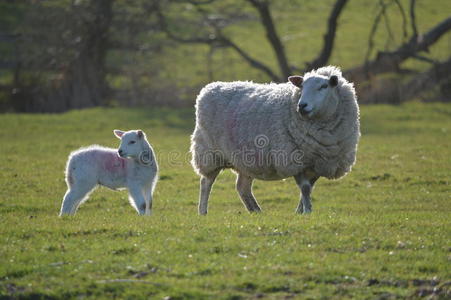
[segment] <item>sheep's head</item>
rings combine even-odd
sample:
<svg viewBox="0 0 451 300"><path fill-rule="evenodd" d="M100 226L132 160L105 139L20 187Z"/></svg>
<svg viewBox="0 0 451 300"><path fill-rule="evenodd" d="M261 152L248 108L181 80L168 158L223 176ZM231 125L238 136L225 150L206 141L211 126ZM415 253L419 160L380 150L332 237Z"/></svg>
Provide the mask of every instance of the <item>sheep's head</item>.
<svg viewBox="0 0 451 300"><path fill-rule="evenodd" d="M300 88L302 88L301 96L298 102L297 110L303 117L311 119L312 118L325 118L332 115L336 111L338 103L337 87L338 83L338 78L335 74L329 77L317 74L309 77L304 81L301 76L293 76L289 77L289 81Z"/></svg>
<svg viewBox="0 0 451 300"><path fill-rule="evenodd" d="M126 158L139 158L143 151L147 149L146 145L148 144L145 134L142 130L123 131L119 130L113 130L115 136L119 138L121 141L118 151L119 156Z"/></svg>

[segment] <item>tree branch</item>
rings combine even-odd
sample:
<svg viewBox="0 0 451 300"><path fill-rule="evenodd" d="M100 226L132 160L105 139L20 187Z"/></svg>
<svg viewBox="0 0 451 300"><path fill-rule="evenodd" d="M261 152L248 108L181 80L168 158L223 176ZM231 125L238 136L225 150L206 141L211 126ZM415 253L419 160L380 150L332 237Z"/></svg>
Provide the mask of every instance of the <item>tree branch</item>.
<svg viewBox="0 0 451 300"><path fill-rule="evenodd" d="M406 15L403 7L400 1L398 0L394 0L394 1L398 8L401 14L402 18L403 37L404 39L407 38L408 35L407 30L407 25Z"/></svg>
<svg viewBox="0 0 451 300"><path fill-rule="evenodd" d="M390 103L392 104L401 103L418 97L426 91L429 91L436 86L450 81L451 77L451 58L448 58L448 60L444 62L439 62L435 64L428 70L424 72L414 74L408 82L402 84L401 80L391 79L380 79L380 82L376 83L374 88L362 93L359 100L363 103Z"/></svg>
<svg viewBox="0 0 451 300"><path fill-rule="evenodd" d="M181 43L202 44L208 44L210 45L216 42L217 42L217 40L215 36L209 36L208 38L202 37L191 37L187 38L181 37L176 35L170 31L166 21L166 17L163 15L162 11L157 3L156 2L154 9L154 11L158 19L158 22L161 29L169 38L173 40Z"/></svg>
<svg viewBox="0 0 451 300"><path fill-rule="evenodd" d="M411 0L410 3L410 13L411 25L413 33L413 36L417 36L418 34L416 23L415 8L416 0Z"/></svg>
<svg viewBox="0 0 451 300"><path fill-rule="evenodd" d="M227 45L233 49L245 60L253 67L262 71L268 75L274 82L279 82L281 81L280 77L275 74L269 67L262 63L251 57L238 46L230 40L224 37L221 37L222 41Z"/></svg>
<svg viewBox="0 0 451 300"><path fill-rule="evenodd" d="M348 0L337 0L333 8L328 20L328 28L327 32L324 36L324 42L322 50L317 58L316 58L311 62L306 64L308 70L319 68L327 63L331 55L334 43L335 35L336 35L337 23L338 18L343 10Z"/></svg>
<svg viewBox="0 0 451 300"><path fill-rule="evenodd" d="M382 1L380 1L380 8L375 18L371 28L368 40L368 46L367 51L365 57L364 64L367 65L369 61L374 45L374 37L376 33L381 19L386 7L385 3Z"/></svg>
<svg viewBox="0 0 451 300"><path fill-rule="evenodd" d="M281 74L284 79L288 78L292 74L289 66L287 57L285 52L284 47L278 35L270 12L269 5L267 1L255 0L247 0L250 4L256 8L259 13L261 20L262 24L265 29L267 38L275 54L280 68Z"/></svg>
<svg viewBox="0 0 451 300"><path fill-rule="evenodd" d="M232 41L223 35L220 28L215 27L216 33L217 34L211 35L207 38L201 37L194 37L186 38L180 37L176 35L170 31L167 25L166 19L157 3L154 10L158 18L160 26L163 32L165 32L169 38L173 40L181 43L200 44L207 44L211 46L222 47L229 47L236 51L239 55L253 67L262 71L268 75L272 80L278 82L280 81L280 77L275 74L268 66L252 57L236 44Z"/></svg>
<svg viewBox="0 0 451 300"><path fill-rule="evenodd" d="M401 87L400 102L403 102L412 99L416 97L425 91L431 90L435 86L447 80L448 83L451 78L451 56L447 61L438 63L433 66L428 70L415 76L408 82Z"/></svg>
<svg viewBox="0 0 451 300"><path fill-rule="evenodd" d="M367 74L372 75L389 72L397 71L402 62L422 51L427 51L429 47L439 40L445 33L451 30L451 17L449 17L432 28L423 35L417 36L412 36L409 40L394 51L388 52L379 52L376 58L368 63L351 69L343 73L352 81L361 81L368 77Z"/></svg>
<svg viewBox="0 0 451 300"><path fill-rule="evenodd" d="M389 45L393 43L394 39L393 32L392 32L390 24L388 14L387 16L386 10L384 10L382 15L383 15L385 27L388 34L388 37L386 41L384 49L387 50L389 49Z"/></svg>

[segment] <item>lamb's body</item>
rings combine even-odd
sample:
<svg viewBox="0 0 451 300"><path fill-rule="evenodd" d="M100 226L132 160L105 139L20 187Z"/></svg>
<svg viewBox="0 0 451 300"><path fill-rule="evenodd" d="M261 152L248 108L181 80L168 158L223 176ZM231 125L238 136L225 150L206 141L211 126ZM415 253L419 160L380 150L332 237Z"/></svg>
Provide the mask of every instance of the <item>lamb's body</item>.
<svg viewBox="0 0 451 300"><path fill-rule="evenodd" d="M117 149L103 147L95 145L79 149L70 154L66 167L66 181L68 188L61 209L61 215L68 214L75 214L80 204L86 200L91 192L99 185L107 187L114 190L118 190L127 188L129 191L131 205L137 210L139 214L150 214L152 205L152 196L154 188L156 184L158 168L153 153L152 148L147 143L149 152L148 163L143 164L141 160L119 157Z"/></svg>
<svg viewBox="0 0 451 300"><path fill-rule="evenodd" d="M94 145L89 147L80 149L71 153L66 169L66 180L68 184L74 182L74 178L88 182L92 182L116 190L124 189L128 187L128 182L136 181L142 184L150 181L153 174L148 168L144 168L134 161L118 156L117 149L103 147L98 145Z"/></svg>
<svg viewBox="0 0 451 300"><path fill-rule="evenodd" d="M355 161L356 147L359 135L358 108L352 86L343 79L339 87L340 104L334 113L323 119L313 119L303 118L296 109L302 91L291 83L279 84L257 84L250 82L217 82L207 85L198 95L196 107L196 127L192 137L193 166L200 175L208 178L217 175L218 170L229 167L234 169L240 176L245 177L251 182L253 178L265 180L277 180L306 173L310 179L322 176L332 179L340 178L348 172ZM251 198L250 187L249 190L244 198Z"/></svg>

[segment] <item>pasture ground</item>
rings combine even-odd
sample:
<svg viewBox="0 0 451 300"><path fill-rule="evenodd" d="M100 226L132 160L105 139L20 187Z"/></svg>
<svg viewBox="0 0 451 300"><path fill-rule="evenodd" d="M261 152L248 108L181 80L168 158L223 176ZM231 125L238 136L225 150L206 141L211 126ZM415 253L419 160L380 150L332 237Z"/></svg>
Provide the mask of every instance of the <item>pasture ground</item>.
<svg viewBox="0 0 451 300"><path fill-rule="evenodd" d="M189 164L189 139L193 126L193 111L166 109L92 109L61 114L0 114L0 139L2 152L0 156L0 298L133 298L200 299L281 298L378 298L383 299L430 296L447 299L451 292L451 106L447 104L430 104L411 103L399 106L365 106L361 108L362 135L356 166L351 174L339 181L319 180L313 194L313 214L306 216L294 215L299 193L293 179L275 182L256 181L254 191L264 211L260 214L247 214L234 189L235 176L227 170L218 177L210 201L209 214L205 217L197 216L198 179ZM137 216L128 203L126 191L114 192L103 188L96 191L74 217L57 218L65 188L63 173L67 156L72 149L95 143L117 148L118 142L111 132L115 128L124 129L143 128L158 155L161 172L154 199L154 214L149 218Z"/></svg>

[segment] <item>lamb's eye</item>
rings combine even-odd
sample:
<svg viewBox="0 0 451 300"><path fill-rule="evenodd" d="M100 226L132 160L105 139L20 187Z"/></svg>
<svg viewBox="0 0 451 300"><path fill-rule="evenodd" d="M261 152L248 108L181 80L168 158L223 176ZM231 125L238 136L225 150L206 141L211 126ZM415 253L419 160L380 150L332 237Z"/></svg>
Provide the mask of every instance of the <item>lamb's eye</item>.
<svg viewBox="0 0 451 300"><path fill-rule="evenodd" d="M131 140L128 144L130 145L133 144L137 143L136 142L132 140L132 142Z"/></svg>
<svg viewBox="0 0 451 300"><path fill-rule="evenodd" d="M328 85L326 84L324 84L321 86L320 87L318 90L324 89L327 88Z"/></svg>

